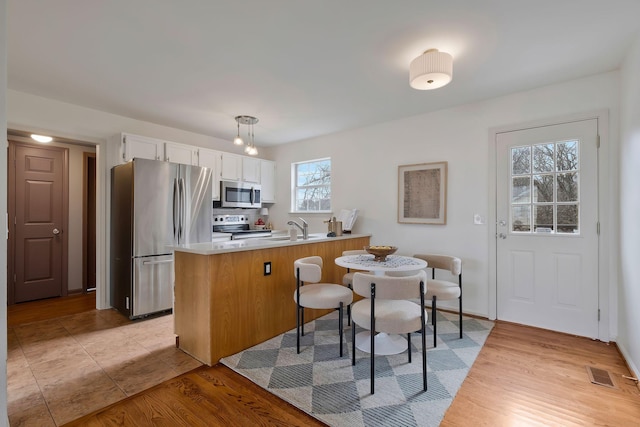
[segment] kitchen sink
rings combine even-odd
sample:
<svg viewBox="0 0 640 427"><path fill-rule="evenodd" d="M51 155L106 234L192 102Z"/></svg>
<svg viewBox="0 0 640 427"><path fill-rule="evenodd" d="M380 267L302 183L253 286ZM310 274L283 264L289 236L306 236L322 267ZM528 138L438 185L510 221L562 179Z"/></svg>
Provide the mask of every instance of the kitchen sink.
<svg viewBox="0 0 640 427"><path fill-rule="evenodd" d="M288 235L282 236L277 235L279 236L272 236L268 237L260 238L260 240L279 241L287 241L291 239ZM323 234L310 234L307 240L312 240L317 239L324 238L327 236ZM298 237L297 241L304 241L304 240L301 235L298 235Z"/></svg>

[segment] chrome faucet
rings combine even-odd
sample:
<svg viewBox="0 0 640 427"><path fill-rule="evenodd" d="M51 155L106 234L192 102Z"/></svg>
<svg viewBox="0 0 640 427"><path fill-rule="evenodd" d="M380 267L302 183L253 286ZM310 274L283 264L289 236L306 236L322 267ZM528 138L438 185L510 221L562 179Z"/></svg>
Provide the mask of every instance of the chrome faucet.
<svg viewBox="0 0 640 427"><path fill-rule="evenodd" d="M308 224L304 219L299 217L299 218L302 222L302 226L300 225L296 222L292 220L288 221L287 225L293 225L297 227L302 231L303 235L303 240L307 240L308 238Z"/></svg>

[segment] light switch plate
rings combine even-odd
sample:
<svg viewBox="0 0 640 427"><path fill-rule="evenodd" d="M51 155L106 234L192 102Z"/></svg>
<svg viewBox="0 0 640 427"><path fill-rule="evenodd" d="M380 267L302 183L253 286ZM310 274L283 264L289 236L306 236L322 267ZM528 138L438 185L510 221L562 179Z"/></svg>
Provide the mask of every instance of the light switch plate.
<svg viewBox="0 0 640 427"><path fill-rule="evenodd" d="M475 213L473 218L474 222L474 224L479 225L481 225L485 223L485 220L483 216L479 214Z"/></svg>

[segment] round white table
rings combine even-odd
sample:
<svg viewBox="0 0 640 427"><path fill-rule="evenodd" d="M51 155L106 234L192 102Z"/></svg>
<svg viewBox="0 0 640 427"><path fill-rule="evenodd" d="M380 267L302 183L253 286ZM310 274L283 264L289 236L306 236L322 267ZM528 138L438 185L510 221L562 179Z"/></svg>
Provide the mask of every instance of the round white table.
<svg viewBox="0 0 640 427"><path fill-rule="evenodd" d="M388 255L385 261L374 261L374 255L363 254L361 255L355 255L343 256L335 259L335 263L340 266L351 269L368 271L378 275L383 275L387 272L405 272L421 270L427 267L427 262L421 259L406 256ZM407 340L400 335L383 333L378 333L375 337L375 353L381 355L388 355L401 353L407 349ZM367 352L371 352L371 348L370 341L371 331L364 331L356 334L356 347L361 350Z"/></svg>
<svg viewBox="0 0 640 427"><path fill-rule="evenodd" d="M390 271L398 272L401 271L416 271L427 267L427 262L421 259L406 256L388 255L385 261L375 261L373 255L367 254L356 255L342 256L335 259L335 263L340 266L352 269L370 271L377 275L384 275L385 272Z"/></svg>

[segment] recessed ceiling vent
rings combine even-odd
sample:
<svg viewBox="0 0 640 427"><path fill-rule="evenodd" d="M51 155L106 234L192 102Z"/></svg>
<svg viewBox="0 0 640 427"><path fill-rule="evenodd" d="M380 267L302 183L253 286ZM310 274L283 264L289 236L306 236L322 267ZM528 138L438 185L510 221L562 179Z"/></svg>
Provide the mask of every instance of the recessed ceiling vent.
<svg viewBox="0 0 640 427"><path fill-rule="evenodd" d="M594 384L612 388L618 388L614 384L609 372L608 371L590 366L585 367L589 376L590 382Z"/></svg>

